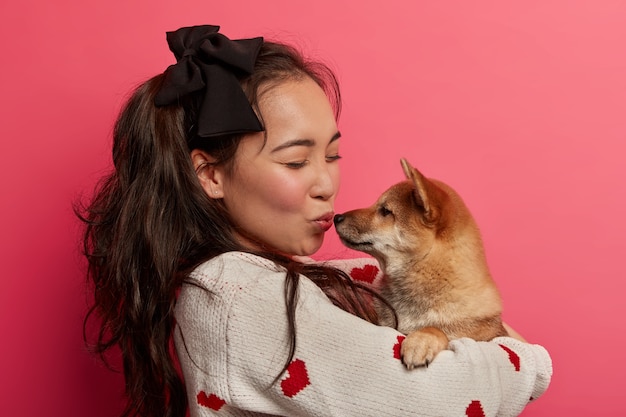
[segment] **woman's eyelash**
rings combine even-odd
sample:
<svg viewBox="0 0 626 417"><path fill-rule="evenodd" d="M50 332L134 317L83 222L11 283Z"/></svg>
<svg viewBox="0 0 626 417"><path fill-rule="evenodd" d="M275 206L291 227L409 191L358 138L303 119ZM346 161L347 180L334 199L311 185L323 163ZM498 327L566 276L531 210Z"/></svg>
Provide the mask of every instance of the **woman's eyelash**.
<svg viewBox="0 0 626 417"><path fill-rule="evenodd" d="M296 169L302 168L307 165L309 161L307 160L303 160L305 161L297 162L290 162L283 164L289 168ZM338 154L335 155L327 156L326 159L327 162L333 162L343 158Z"/></svg>
<svg viewBox="0 0 626 417"><path fill-rule="evenodd" d="M303 167L309 162L305 160L306 161L298 162L293 162L285 163L285 167L286 166L289 168L297 169Z"/></svg>

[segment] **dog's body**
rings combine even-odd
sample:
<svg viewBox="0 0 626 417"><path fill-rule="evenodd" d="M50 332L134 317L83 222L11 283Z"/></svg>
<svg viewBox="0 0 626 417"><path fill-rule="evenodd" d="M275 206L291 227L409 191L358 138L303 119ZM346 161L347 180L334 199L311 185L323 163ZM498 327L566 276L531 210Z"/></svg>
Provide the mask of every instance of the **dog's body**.
<svg viewBox="0 0 626 417"><path fill-rule="evenodd" d="M471 214L458 194L450 187L439 181L426 178L402 159L403 169L408 179L389 188L372 207L354 210L335 216L336 229L343 243L348 247L368 253L377 259L385 273L380 289L381 294L394 308L398 318L398 330L407 335L401 350L403 362L409 367L428 365L439 351L446 349L449 340L462 337L484 340L507 334L501 320L501 300L488 268L479 230ZM381 324L393 325L394 319L388 308L378 307Z"/></svg>

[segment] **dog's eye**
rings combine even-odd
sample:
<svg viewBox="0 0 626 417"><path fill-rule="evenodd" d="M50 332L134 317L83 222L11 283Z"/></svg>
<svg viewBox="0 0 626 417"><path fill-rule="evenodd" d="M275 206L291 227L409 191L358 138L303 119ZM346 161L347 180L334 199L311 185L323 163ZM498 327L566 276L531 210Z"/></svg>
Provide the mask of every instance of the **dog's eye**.
<svg viewBox="0 0 626 417"><path fill-rule="evenodd" d="M385 217L393 213L392 212L392 211L388 209L388 208L384 206L380 206L379 208L379 212L381 216Z"/></svg>

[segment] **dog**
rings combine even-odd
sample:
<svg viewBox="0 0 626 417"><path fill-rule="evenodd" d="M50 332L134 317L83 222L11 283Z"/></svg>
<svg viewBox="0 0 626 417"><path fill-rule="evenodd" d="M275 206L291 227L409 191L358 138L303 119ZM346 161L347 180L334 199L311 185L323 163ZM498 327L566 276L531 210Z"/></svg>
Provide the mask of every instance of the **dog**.
<svg viewBox="0 0 626 417"><path fill-rule="evenodd" d="M394 307L397 317L397 329L407 335L402 343L400 352L403 363L410 369L420 366L428 366L439 352L447 348L449 340L466 337L484 341L507 334L501 318L502 305L500 295L488 268L481 236L476 222L458 193L441 181L427 178L402 158L401 164L407 179L390 187L372 206L335 215L334 222L337 233L345 246L371 255L378 261L384 273L379 291L381 296ZM394 314L380 302L375 305L381 325L394 326Z"/></svg>

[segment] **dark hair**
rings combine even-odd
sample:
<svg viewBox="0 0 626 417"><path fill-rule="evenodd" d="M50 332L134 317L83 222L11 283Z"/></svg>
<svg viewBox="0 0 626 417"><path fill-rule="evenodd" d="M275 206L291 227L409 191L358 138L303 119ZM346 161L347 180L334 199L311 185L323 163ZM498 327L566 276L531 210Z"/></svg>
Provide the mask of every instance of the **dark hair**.
<svg viewBox="0 0 626 417"><path fill-rule="evenodd" d="M228 213L220 200L208 198L200 185L190 157L190 150L199 147L213 155L219 164L231 164L242 135L230 135L203 143L194 139L194 121L200 98L192 95L176 106L155 107L154 98L165 78L159 75L138 86L123 108L114 128L113 171L98 184L94 197L86 206L79 205L76 210L78 217L86 224L83 242L88 268L87 276L93 288L93 304L86 316L84 326L85 341L89 340L88 324L91 318L98 319L99 329L92 348L106 363L106 353L116 346L121 349L127 401L122 416L129 416L184 416L187 408L185 389L173 345L174 317L173 312L178 291L192 270L200 264L224 252L245 250L234 237ZM284 372L295 350L295 308L297 301L299 274L304 274L318 284L336 305L371 322L377 321L368 290L356 284L342 271L319 265L305 265L275 254L261 253L286 268L285 300L291 337L291 357L286 360ZM341 102L336 78L327 66L305 60L299 52L286 45L266 41L261 48L253 74L240 81L253 107L257 108L259 87L276 85L292 78L311 77L325 90L338 116Z"/></svg>

